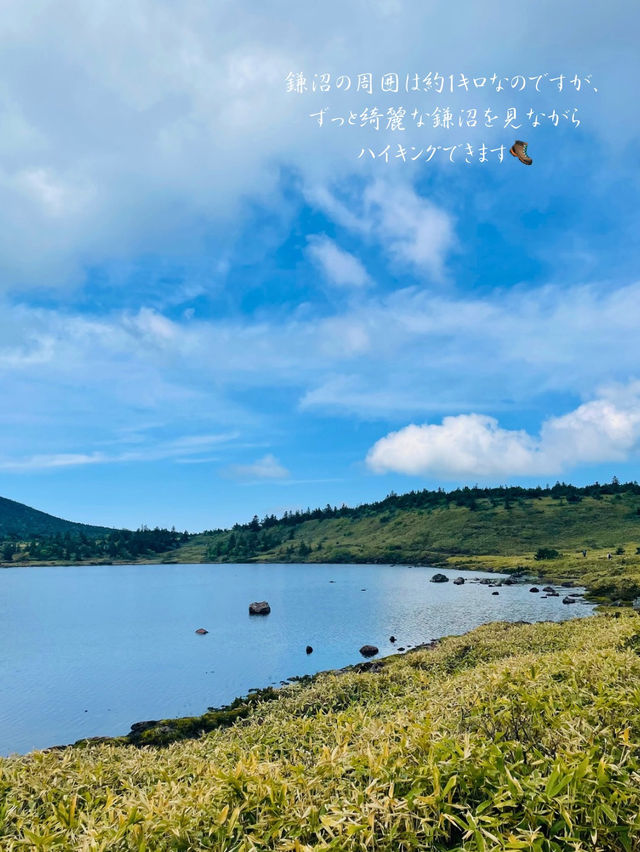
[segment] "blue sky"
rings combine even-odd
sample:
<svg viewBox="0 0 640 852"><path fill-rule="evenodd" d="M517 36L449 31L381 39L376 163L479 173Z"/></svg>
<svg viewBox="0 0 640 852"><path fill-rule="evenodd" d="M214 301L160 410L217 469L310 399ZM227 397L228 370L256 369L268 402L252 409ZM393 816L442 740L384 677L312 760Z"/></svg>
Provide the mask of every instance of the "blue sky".
<svg viewBox="0 0 640 852"><path fill-rule="evenodd" d="M198 531L292 508L367 501L414 488L480 484L637 479L640 436L639 276L638 32L640 9L632 2L583 3L490 4L374 0L295 6L281 2L100 2L27 0L4 9L0 29L0 494L71 519L131 527L160 524ZM498 77L547 75L539 95L534 90L396 94L286 92L286 74L374 75L390 72ZM494 126L447 130L406 122L406 131L322 125L309 116L324 107L334 117L374 107L425 111L517 108L521 130ZM532 167L512 159L449 163L444 155L405 163L357 155L364 148L465 144L509 147L516 135L528 141ZM530 107L541 113L578 109L579 127L566 120L531 127L524 116ZM575 75L586 81L578 93L568 82ZM563 92L546 80L564 74Z"/></svg>

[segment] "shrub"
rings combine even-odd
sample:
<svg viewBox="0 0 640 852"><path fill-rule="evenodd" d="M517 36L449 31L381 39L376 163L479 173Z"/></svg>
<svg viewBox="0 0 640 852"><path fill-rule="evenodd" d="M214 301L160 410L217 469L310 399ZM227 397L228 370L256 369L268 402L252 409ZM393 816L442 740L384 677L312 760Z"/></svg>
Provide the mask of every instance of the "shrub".
<svg viewBox="0 0 640 852"><path fill-rule="evenodd" d="M559 558L561 556L560 552L555 549L551 548L539 548L535 554L533 559L540 560L550 560Z"/></svg>

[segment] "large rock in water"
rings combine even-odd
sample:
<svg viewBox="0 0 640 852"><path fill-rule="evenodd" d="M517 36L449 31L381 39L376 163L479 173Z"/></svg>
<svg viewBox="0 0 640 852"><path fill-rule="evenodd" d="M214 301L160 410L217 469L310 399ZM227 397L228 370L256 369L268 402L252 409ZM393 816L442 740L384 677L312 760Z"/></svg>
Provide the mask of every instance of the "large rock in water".
<svg viewBox="0 0 640 852"><path fill-rule="evenodd" d="M264 601L258 602L252 602L249 606L249 615L265 615L269 614L271 610L268 602Z"/></svg>
<svg viewBox="0 0 640 852"><path fill-rule="evenodd" d="M465 583L465 579L461 577L458 577L453 580L453 584L458 585L462 585Z"/></svg>
<svg viewBox="0 0 640 852"><path fill-rule="evenodd" d="M375 645L364 645L360 648L360 652L363 656L368 657L373 656L378 653L379 649Z"/></svg>
<svg viewBox="0 0 640 852"><path fill-rule="evenodd" d="M436 573L431 579L431 582L439 583L448 582L449 578L444 575L440 573Z"/></svg>

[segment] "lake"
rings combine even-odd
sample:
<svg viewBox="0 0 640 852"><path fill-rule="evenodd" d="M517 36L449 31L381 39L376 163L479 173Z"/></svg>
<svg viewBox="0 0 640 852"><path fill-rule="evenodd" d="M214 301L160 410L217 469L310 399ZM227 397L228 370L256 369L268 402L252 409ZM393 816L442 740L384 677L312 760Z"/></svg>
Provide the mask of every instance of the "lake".
<svg viewBox="0 0 640 852"><path fill-rule="evenodd" d="M415 645L446 635L463 633L481 624L497 620L564 620L589 614L593 608L585 604L562 605L562 596L547 598L529 592L530 584L501 587L498 591L471 581L499 575L434 568L383 565L235 564L192 564L188 565L145 565L22 567L0 569L0 755L22 753L91 736L125 734L135 721L198 714L247 693L250 688L277 684L289 677L345 666L362 660L358 649L364 644L376 644L382 656L395 652L389 636L398 638L395 647ZM266 616L248 616L250 601L268 600L272 612ZM429 582L435 572L467 578L465 585ZM194 633L201 626L210 632L203 636ZM315 650L306 655L307 644Z"/></svg>

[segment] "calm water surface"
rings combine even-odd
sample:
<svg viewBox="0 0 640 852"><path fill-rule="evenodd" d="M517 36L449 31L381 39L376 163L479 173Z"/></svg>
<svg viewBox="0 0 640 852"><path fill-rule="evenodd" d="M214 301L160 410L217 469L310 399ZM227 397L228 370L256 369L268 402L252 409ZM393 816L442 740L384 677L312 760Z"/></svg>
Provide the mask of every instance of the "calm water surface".
<svg viewBox="0 0 640 852"><path fill-rule="evenodd" d="M590 614L590 605L562 605L562 600L529 593L529 585L501 586L498 597L486 586L468 581L494 575L419 567L375 565L230 565L226 564L30 567L0 569L0 754L21 753L90 736L125 734L134 721L203 713L210 706L219 706L255 687L264 687L296 675L345 666L362 660L358 650L363 643L376 644L383 656L395 651L388 636L396 635L396 647L414 645L449 634L460 634L486 622L497 620L563 620ZM267 599L273 611L266 617L248 616L249 602ZM468 582L462 586L429 582L436 570L450 577L465 576ZM193 632L202 626L210 632L203 637ZM307 643L315 649L309 657L304 651Z"/></svg>

